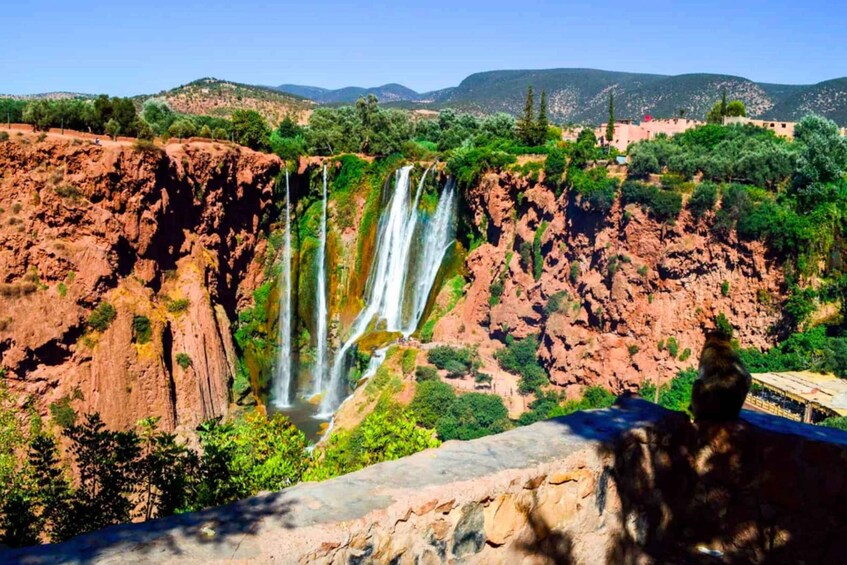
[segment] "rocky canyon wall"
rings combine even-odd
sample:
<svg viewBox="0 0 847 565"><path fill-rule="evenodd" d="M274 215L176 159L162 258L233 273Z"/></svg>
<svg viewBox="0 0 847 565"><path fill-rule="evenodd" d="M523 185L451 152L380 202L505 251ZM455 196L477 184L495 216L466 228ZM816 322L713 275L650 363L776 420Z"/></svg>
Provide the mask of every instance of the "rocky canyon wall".
<svg viewBox="0 0 847 565"><path fill-rule="evenodd" d="M672 226L655 220L636 205L623 206L618 198L608 213L591 212L575 197L566 193L558 197L550 188L525 176L506 172L488 174L466 195L474 223L482 228L485 242L469 252L466 261L469 282L464 299L435 325L434 341L478 343L495 349L508 333L519 339L532 334L540 336L539 354L554 383L577 390L584 385L601 385L616 393L635 389L644 379L670 379L681 368L692 366L702 345L704 328L712 328L717 315L726 315L742 347L770 348L775 338L771 329L780 322L783 278L780 262L768 256L762 243L719 240L711 231L712 217L695 220L685 208ZM495 286L499 284L503 294L491 298Z"/></svg>
<svg viewBox="0 0 847 565"><path fill-rule="evenodd" d="M237 360L229 325L262 275L253 259L266 246L259 236L262 219L269 212L280 162L277 158L228 144L202 142L167 145L164 149L109 142L99 145L67 137L19 135L0 145L0 364L11 390L33 398L40 413L68 405L81 412L99 411L110 426L128 426L145 416L158 416L164 429L195 426L199 421L226 413ZM106 302L114 311L102 310L100 323L88 323L93 310Z"/></svg>

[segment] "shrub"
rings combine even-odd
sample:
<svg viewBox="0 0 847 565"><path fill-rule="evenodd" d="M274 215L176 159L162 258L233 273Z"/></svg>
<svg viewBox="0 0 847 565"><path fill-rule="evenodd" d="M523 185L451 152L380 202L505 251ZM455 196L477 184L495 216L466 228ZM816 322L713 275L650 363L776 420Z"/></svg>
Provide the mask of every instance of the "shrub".
<svg viewBox="0 0 847 565"><path fill-rule="evenodd" d="M138 138L133 144L133 149L138 152L142 153L155 154L161 153L162 151L152 140L152 136L150 139Z"/></svg>
<svg viewBox="0 0 847 565"><path fill-rule="evenodd" d="M4 131L0 131L0 142L5 142L9 140L9 136L8 132Z"/></svg>
<svg viewBox="0 0 847 565"><path fill-rule="evenodd" d="M451 359L452 360L447 361L442 368L446 370L448 378L459 378L469 373L469 367L463 363L459 361Z"/></svg>
<svg viewBox="0 0 847 565"><path fill-rule="evenodd" d="M415 377L417 382L420 383L426 381L434 380L438 380L438 375L436 367L425 365L423 366L419 366L415 368Z"/></svg>
<svg viewBox="0 0 847 565"><path fill-rule="evenodd" d="M115 318L117 314L115 308L110 303L103 301L91 313L88 320L88 326L94 330L102 332L106 330Z"/></svg>
<svg viewBox="0 0 847 565"><path fill-rule="evenodd" d="M168 299L166 303L166 308L168 312L175 313L179 313L183 312L187 309L190 304L190 300L186 298L180 299Z"/></svg>
<svg viewBox="0 0 847 565"><path fill-rule="evenodd" d="M71 400L68 396L64 396L56 402L49 405L49 411L52 419L60 428L65 429L75 425L77 418L77 413L70 404Z"/></svg>
<svg viewBox="0 0 847 565"><path fill-rule="evenodd" d="M188 354L183 352L181 352L176 354L175 358L177 363L183 370L187 370L193 364L192 360Z"/></svg>
<svg viewBox="0 0 847 565"><path fill-rule="evenodd" d="M622 197L624 204L637 203L647 210L651 216L660 221L671 222L679 215L682 207L682 196L677 193L659 189L653 186L636 181L626 181L622 188Z"/></svg>
<svg viewBox="0 0 847 565"><path fill-rule="evenodd" d="M135 342L139 344L146 344L152 339L152 328L151 321L146 316L140 315L135 315L132 322L132 329Z"/></svg>
<svg viewBox="0 0 847 565"><path fill-rule="evenodd" d="M733 336L734 330L731 324L726 316L722 311L716 315L715 320L715 325L718 330L723 332L729 336Z"/></svg>
<svg viewBox="0 0 847 565"><path fill-rule="evenodd" d="M491 284L489 290L490 291L489 304L490 306L494 306L500 303L501 298L504 291L504 275L502 274L494 279Z"/></svg>
<svg viewBox="0 0 847 565"><path fill-rule="evenodd" d="M676 358L679 352L679 345L675 337L669 337L666 342L665 346L671 358Z"/></svg>
<svg viewBox="0 0 847 565"><path fill-rule="evenodd" d="M640 349L638 345L634 344L632 344L628 346L628 352L630 356L631 357L638 353Z"/></svg>
<svg viewBox="0 0 847 565"><path fill-rule="evenodd" d="M547 228L547 221L542 221L535 233L533 243L533 275L536 281L539 279L543 271L543 265L542 246L541 242L543 235Z"/></svg>
<svg viewBox="0 0 847 565"><path fill-rule="evenodd" d="M548 316L559 311L560 311L563 302L568 296L567 292L563 291L558 291L560 292L555 293L549 297L547 303L544 308L545 312Z"/></svg>
<svg viewBox="0 0 847 565"><path fill-rule="evenodd" d="M418 350L413 348L408 348L403 351L401 363L403 372L405 374L409 374L415 369L417 354Z"/></svg>
<svg viewBox="0 0 847 565"><path fill-rule="evenodd" d="M467 374L470 370L473 364L474 352L469 348L456 348L445 345L439 345L428 351L427 356L428 361L440 369L448 369L448 364L452 362L454 367L458 365L462 366Z"/></svg>
<svg viewBox="0 0 847 565"><path fill-rule="evenodd" d="M445 441L453 439L468 440L502 432L509 428L508 412L501 397L496 395L471 392L459 396L450 406L445 415L438 419L436 428L440 437Z"/></svg>
<svg viewBox="0 0 847 565"><path fill-rule="evenodd" d="M577 284L580 274L580 265L576 262L572 262L569 268L569 278L572 284Z"/></svg>
<svg viewBox="0 0 847 565"><path fill-rule="evenodd" d="M722 296L727 297L729 296L730 288L730 284L728 281L724 280L721 284L721 292Z"/></svg>
<svg viewBox="0 0 847 565"><path fill-rule="evenodd" d="M501 368L509 372L520 376L519 391L523 394L528 394L537 390L548 382L547 374L541 366L537 357L537 350L539 345L537 336L532 335L520 340L515 340L510 334L506 339L506 348L496 351L495 356Z"/></svg>
<svg viewBox="0 0 847 565"><path fill-rule="evenodd" d="M431 428L435 428L438 421L451 407L456 398L455 393L450 385L437 379L431 380L426 380L418 384L412 401L409 408L421 425Z"/></svg>
<svg viewBox="0 0 847 565"><path fill-rule="evenodd" d="M713 210L717 201L717 185L711 182L706 181L697 185L687 205L692 214L695 218L699 218L708 212Z"/></svg>
<svg viewBox="0 0 847 565"><path fill-rule="evenodd" d="M684 362L685 361L689 358L692 352L690 348L685 348L679 358L679 360Z"/></svg>

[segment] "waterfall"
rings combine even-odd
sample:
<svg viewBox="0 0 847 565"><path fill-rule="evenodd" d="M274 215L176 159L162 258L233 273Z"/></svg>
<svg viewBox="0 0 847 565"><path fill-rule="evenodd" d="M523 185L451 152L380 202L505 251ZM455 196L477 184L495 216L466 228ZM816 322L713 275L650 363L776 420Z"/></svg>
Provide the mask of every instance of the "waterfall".
<svg viewBox="0 0 847 565"><path fill-rule="evenodd" d="M347 339L335 355L326 394L322 400L319 416L328 417L338 406L343 396L348 368L346 364L347 354L374 322L384 321L388 332L400 332L407 336L414 332L419 322L442 259L454 236L455 184L450 182L443 192L433 218L428 222L417 208L428 169L418 184L414 199L410 198L410 173L413 166L406 166L396 171L394 189L379 222L375 255L369 275L365 299L365 306L353 323ZM409 282L415 283L408 290ZM415 241L418 247L413 250Z"/></svg>
<svg viewBox="0 0 847 565"><path fill-rule="evenodd" d="M274 405L280 408L289 407L291 398L292 366L291 353L291 229L289 174L286 168L285 179L286 184L285 219L285 226L279 296L279 318L278 322L279 334L279 343L275 371L273 392L272 396Z"/></svg>
<svg viewBox="0 0 847 565"><path fill-rule="evenodd" d="M455 234L455 213L457 197L456 182L451 178L444 190L431 221L424 242L422 253L422 258L418 261L412 305L412 315L403 332L406 337L414 332L423 314L432 288L445 255L452 244Z"/></svg>
<svg viewBox="0 0 847 565"><path fill-rule="evenodd" d="M327 168L324 164L323 174L322 215L320 229L320 242L318 256L317 297L316 323L317 335L316 359L313 380L313 393L318 394L324 387L324 381L327 370L327 318L326 257L327 223Z"/></svg>

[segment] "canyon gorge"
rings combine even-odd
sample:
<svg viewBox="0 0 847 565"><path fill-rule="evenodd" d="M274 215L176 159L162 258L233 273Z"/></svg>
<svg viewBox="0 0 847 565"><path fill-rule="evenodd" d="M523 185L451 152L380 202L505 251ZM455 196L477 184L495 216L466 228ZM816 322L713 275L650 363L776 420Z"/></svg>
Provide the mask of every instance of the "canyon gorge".
<svg viewBox="0 0 847 565"><path fill-rule="evenodd" d="M761 243L714 237L708 216L697 220L685 209L673 224L656 220L638 206L616 200L608 214L595 213L574 193L559 191L517 166L483 174L470 185L457 185L442 163L411 163L400 158L306 157L295 163L224 142L188 140L159 148L120 143L99 145L65 136L38 137L29 133L11 137L0 156L0 362L11 390L31 400L41 415L66 405L80 412L99 411L108 425L125 426L155 415L165 429L189 432L202 421L251 405L288 407L299 402L329 417L386 346L409 337L422 348L443 343L477 347L485 374L503 375L493 356L508 337L539 336L539 357L552 382L574 398L587 386L599 385L615 393L635 390L645 381L670 379L679 369L690 366L716 316L726 316L743 347L769 348L781 314L783 267ZM673 338L682 354L670 356L663 345ZM543 159L528 155L521 164Z"/></svg>

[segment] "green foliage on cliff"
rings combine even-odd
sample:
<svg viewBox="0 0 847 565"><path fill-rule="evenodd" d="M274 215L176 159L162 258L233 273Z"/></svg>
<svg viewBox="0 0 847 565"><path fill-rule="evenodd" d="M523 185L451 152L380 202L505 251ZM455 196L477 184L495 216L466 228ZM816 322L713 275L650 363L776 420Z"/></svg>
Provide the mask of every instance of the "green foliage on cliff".
<svg viewBox="0 0 847 565"><path fill-rule="evenodd" d="M437 429L439 438L445 441L453 439L468 440L502 432L511 427L507 410L500 396L480 393L465 393L457 396L450 385L439 380L427 380L418 384L413 400L409 408L422 426Z"/></svg>
<svg viewBox="0 0 847 565"><path fill-rule="evenodd" d="M521 415L518 421L518 425L527 425L554 417L565 416L578 411L611 407L616 397L601 387L595 386L586 388L581 399L577 400L565 400L560 393L553 391L546 392L540 391L536 393L536 399L531 402L528 411Z"/></svg>
<svg viewBox="0 0 847 565"><path fill-rule="evenodd" d="M141 344L147 344L152 338L152 325L150 319L143 315L135 315L132 322L133 338L136 343Z"/></svg>
<svg viewBox="0 0 847 565"><path fill-rule="evenodd" d="M698 374L696 370L692 369L684 369L679 372L670 382L659 387L658 400L659 405L672 410L688 412L691 399L691 392L695 378L696 380ZM656 388L655 384L648 381L643 384L639 392L640 395L647 400L654 401L656 394Z"/></svg>
<svg viewBox="0 0 847 565"><path fill-rule="evenodd" d="M675 192L664 190L647 184L632 180L624 182L622 189L622 200L624 204L640 204L644 210L649 212L651 216L660 221L671 223L677 218L682 208L682 196Z"/></svg>
<svg viewBox="0 0 847 565"><path fill-rule="evenodd" d="M0 542L13 547L33 544L43 540L57 542L85 532L134 519L144 520L231 502L267 490L275 491L300 481L310 462L304 435L279 414L270 419L258 412L231 422L209 421L199 427L199 449L193 449L177 441L175 436L159 430L157 418L142 419L136 427L124 430L108 429L97 414L86 414L81 422L62 429L63 443L69 446L66 459L60 457L59 444L32 411L28 410L22 419L16 408L17 402L0 384ZM72 478L69 465L77 471Z"/></svg>
<svg viewBox="0 0 847 565"><path fill-rule="evenodd" d="M535 392L548 383L547 373L541 366L537 357L537 351L539 346L538 337L534 335L529 336L523 339L515 339L510 334L506 338L506 348L496 351L495 356L501 368L509 372L520 376L519 391L523 394L529 394Z"/></svg>
<svg viewBox="0 0 847 565"><path fill-rule="evenodd" d="M88 326L92 329L98 331L105 331L116 317L117 313L114 307L109 303L104 301L99 304L91 313L88 320Z"/></svg>
<svg viewBox="0 0 847 565"><path fill-rule="evenodd" d="M546 221L542 221L535 232L532 246L533 254L533 276L535 280L539 280L543 271L544 262L542 252L542 239L548 225Z"/></svg>
<svg viewBox="0 0 847 565"><path fill-rule="evenodd" d="M271 332L275 321L272 296L276 287L276 279L269 279L253 292L253 306L240 311L235 326L234 338L239 355L236 378L233 384L233 395L237 401L244 398L250 390L259 395L266 393L268 379L270 378L275 351L274 341Z"/></svg>
<svg viewBox="0 0 847 565"><path fill-rule="evenodd" d="M478 355L475 350L467 347L463 348L456 348L446 345L438 345L427 352L427 360L438 368L443 370L447 370L450 377L460 377L467 374L477 367L478 363Z"/></svg>
<svg viewBox="0 0 847 565"><path fill-rule="evenodd" d="M740 352L742 360L751 372L772 372L810 370L822 372L830 372L847 379L847 337L828 335L828 329L822 325L804 332L792 334L779 345L763 353L755 349L745 349Z"/></svg>
<svg viewBox="0 0 847 565"><path fill-rule="evenodd" d="M589 211L601 213L605 213L609 211L614 203L620 182L616 179L608 177L607 170L602 167L597 167L586 170L573 166L568 169L566 182L575 195L579 196L584 207Z"/></svg>
<svg viewBox="0 0 847 565"><path fill-rule="evenodd" d="M433 430L419 426L415 416L410 410L384 400L379 402L375 410L364 419L361 424L352 430L335 433L329 439L314 455L314 464L305 474L305 480L320 480L355 471L369 465L406 456L428 448L436 447L440 444Z"/></svg>

